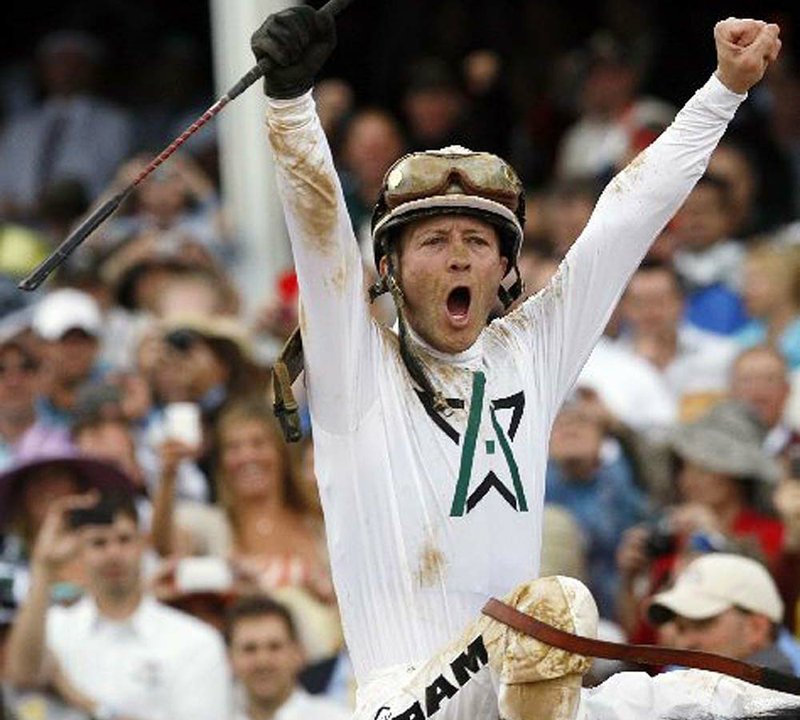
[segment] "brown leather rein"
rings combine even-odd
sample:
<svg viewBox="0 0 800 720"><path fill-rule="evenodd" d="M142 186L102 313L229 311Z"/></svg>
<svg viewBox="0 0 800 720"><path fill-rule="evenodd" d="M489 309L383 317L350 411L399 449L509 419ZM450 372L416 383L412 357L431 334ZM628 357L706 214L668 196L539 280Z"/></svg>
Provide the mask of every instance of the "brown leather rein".
<svg viewBox="0 0 800 720"><path fill-rule="evenodd" d="M800 679L774 670L710 653L676 649L660 646L616 643L579 636L556 628L538 620L492 597L483 607L482 613L514 629L549 645L580 655L647 665L673 665L722 673L773 690L800 695Z"/></svg>

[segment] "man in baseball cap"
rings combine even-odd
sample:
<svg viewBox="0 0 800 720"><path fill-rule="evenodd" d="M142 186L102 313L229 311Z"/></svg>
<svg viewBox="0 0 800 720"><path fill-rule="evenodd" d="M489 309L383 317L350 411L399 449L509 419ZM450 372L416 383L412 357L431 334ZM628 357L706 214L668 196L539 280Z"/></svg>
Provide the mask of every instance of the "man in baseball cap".
<svg viewBox="0 0 800 720"><path fill-rule="evenodd" d="M38 303L33 315L33 328L40 337L47 341L62 340L69 332L80 331L89 336L99 337L102 327L102 317L96 301L89 295L73 288L62 288L47 295Z"/></svg>
<svg viewBox="0 0 800 720"><path fill-rule="evenodd" d="M790 658L778 642L784 607L774 581L765 567L753 559L733 554L713 553L696 559L686 566L671 589L654 596L648 609L649 619L656 624L674 623L674 642L679 648L716 653L791 674L795 672Z"/></svg>
<svg viewBox="0 0 800 720"><path fill-rule="evenodd" d="M33 312L32 329L40 341L45 381L42 396L39 401L39 413L53 425L66 426L71 422L79 388L86 383L100 379L107 369L99 358L103 323L101 311L96 301L88 294L72 288L60 288L48 294L38 303Z"/></svg>

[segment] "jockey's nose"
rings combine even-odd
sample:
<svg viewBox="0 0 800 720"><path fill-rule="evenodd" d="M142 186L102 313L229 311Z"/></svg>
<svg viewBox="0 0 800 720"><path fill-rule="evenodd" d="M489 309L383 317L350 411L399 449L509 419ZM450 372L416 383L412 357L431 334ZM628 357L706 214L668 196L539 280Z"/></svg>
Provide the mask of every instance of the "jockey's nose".
<svg viewBox="0 0 800 720"><path fill-rule="evenodd" d="M459 271L469 269L471 262L468 249L465 243L461 240L455 240L450 247L450 251L449 268L452 270L457 270Z"/></svg>

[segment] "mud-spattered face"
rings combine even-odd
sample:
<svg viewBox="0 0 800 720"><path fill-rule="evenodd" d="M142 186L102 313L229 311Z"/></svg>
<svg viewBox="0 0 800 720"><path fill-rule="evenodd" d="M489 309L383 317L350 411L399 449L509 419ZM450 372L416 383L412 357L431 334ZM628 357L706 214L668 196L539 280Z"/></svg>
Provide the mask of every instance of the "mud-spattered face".
<svg viewBox="0 0 800 720"><path fill-rule="evenodd" d="M498 288L507 268L507 261L500 253L500 239L492 224L470 216L445 215L416 221L405 228L399 242L399 276L406 302L404 310L407 321L416 333L435 349L448 353L462 352L471 346L485 326L491 310L496 302Z"/></svg>

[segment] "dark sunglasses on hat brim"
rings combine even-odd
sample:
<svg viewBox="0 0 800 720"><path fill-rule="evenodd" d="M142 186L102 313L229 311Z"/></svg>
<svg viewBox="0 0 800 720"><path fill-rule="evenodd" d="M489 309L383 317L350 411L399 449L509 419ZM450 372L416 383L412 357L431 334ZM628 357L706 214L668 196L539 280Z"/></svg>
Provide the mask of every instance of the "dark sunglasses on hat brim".
<svg viewBox="0 0 800 720"><path fill-rule="evenodd" d="M169 347L174 350L181 353L188 353L198 342L202 342L202 336L198 333L192 330L184 328L180 328L171 331L164 336L164 340Z"/></svg>

